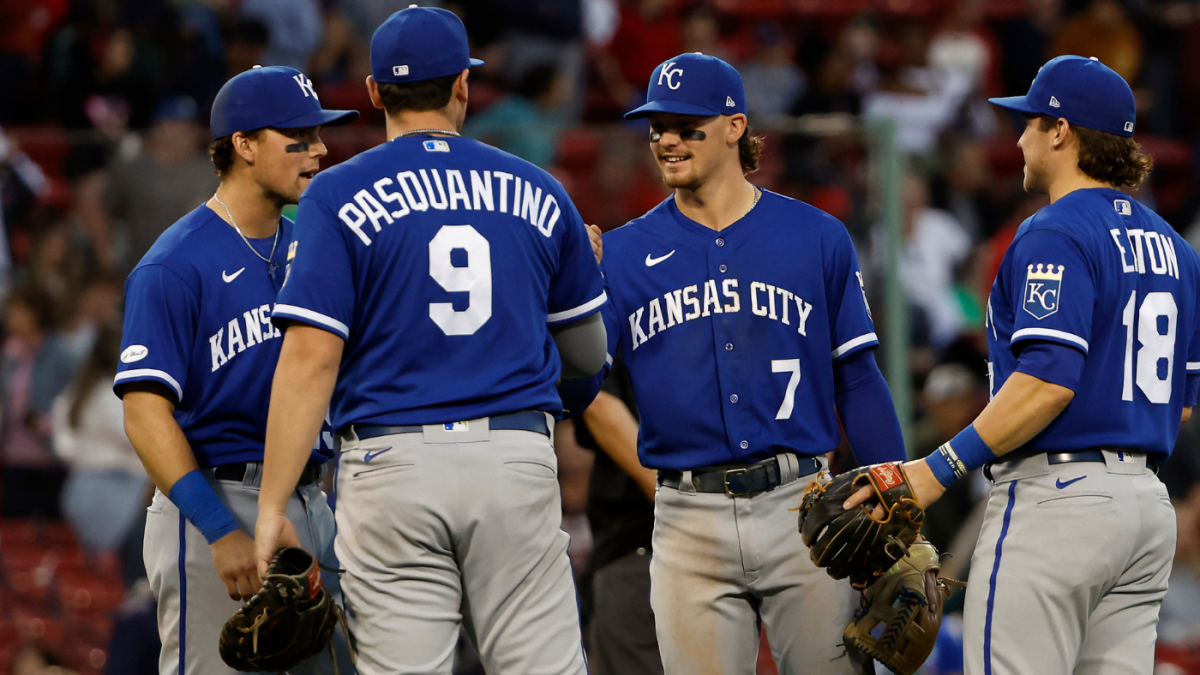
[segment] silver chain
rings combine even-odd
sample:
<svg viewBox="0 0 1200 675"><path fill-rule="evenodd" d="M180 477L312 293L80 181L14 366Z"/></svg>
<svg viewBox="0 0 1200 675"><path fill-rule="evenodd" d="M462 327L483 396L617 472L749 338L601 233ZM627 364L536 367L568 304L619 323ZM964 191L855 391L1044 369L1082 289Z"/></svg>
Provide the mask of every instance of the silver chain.
<svg viewBox="0 0 1200 675"><path fill-rule="evenodd" d="M269 257L264 257L252 245L236 223L227 205L214 193L213 197L225 210L231 224L235 229L251 251L268 265L268 271L273 275L275 265L273 258L278 243L281 228L277 225L272 248Z"/></svg>
<svg viewBox="0 0 1200 675"><path fill-rule="evenodd" d="M402 133L399 137L404 137L421 134L431 134L435 133L440 134L444 134L455 137L459 137L460 133L453 131L440 129L430 128L428 129L421 129L413 130Z"/></svg>

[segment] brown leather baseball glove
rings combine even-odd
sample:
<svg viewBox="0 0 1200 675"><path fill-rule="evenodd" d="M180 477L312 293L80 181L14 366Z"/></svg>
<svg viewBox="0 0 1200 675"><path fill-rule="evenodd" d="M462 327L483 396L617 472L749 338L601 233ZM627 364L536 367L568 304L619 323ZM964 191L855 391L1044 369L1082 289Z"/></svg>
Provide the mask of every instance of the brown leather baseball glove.
<svg viewBox="0 0 1200 675"><path fill-rule="evenodd" d="M319 564L316 558L301 548L283 548L276 553L269 567L261 589L226 622L219 639L219 649L222 659L230 667L243 672L281 672L292 668L302 661L329 647L335 626L342 617L341 611L322 584Z"/></svg>
<svg viewBox="0 0 1200 675"><path fill-rule="evenodd" d="M799 527L804 543L809 546L813 563L824 568L836 579L849 577L854 588L863 589L895 564L905 553L908 547L917 537L924 518L924 512L915 499L901 464L897 462L862 467L839 475L830 481L819 477L806 488L800 508ZM875 495L855 509L845 510L842 504L852 495L867 484L873 488ZM882 517L876 517L872 512L877 506L882 507Z"/></svg>
<svg viewBox="0 0 1200 675"><path fill-rule="evenodd" d="M940 569L938 552L932 544L920 537L908 548L908 553L864 592L859 608L844 633L844 643L853 660L861 663L873 658L898 675L914 675L929 656L936 641L942 617L943 604L953 591L951 587L962 587L964 583L937 577ZM871 632L884 623L883 629L877 639Z"/></svg>

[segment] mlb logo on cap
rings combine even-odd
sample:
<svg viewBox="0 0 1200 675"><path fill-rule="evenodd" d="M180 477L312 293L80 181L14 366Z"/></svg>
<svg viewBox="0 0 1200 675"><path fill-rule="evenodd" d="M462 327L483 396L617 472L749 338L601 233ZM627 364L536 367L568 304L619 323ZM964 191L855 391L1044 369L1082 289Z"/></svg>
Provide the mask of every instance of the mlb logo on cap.
<svg viewBox="0 0 1200 675"><path fill-rule="evenodd" d="M371 43L372 78L377 82L393 83L422 81L459 73L468 68L484 64L482 60L470 58L466 31L461 19L446 9L411 6L394 13L374 32Z"/></svg>
<svg viewBox="0 0 1200 675"><path fill-rule="evenodd" d="M688 53L671 59L658 66L651 77L647 93L647 103L625 115L626 119L644 118L651 113L658 112L700 116L729 115L746 112L745 92L740 74L729 64L718 58L698 53Z"/></svg>

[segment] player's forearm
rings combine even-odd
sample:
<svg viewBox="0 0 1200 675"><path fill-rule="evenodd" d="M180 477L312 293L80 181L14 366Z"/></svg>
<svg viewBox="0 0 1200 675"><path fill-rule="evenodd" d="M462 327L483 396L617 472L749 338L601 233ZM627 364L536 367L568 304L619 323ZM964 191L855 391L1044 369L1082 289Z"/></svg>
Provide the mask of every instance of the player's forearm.
<svg viewBox="0 0 1200 675"><path fill-rule="evenodd" d="M607 455L628 475L635 480L649 500L654 501L657 474L654 470L643 467L640 463L637 453L638 424L622 400L602 390L582 417L598 446Z"/></svg>
<svg viewBox="0 0 1200 675"><path fill-rule="evenodd" d="M165 494L169 494L172 486L183 476L197 469L198 465L186 437L173 416L174 407L168 399L147 389L138 389L128 385L123 397L125 431L153 482Z"/></svg>
<svg viewBox="0 0 1200 675"><path fill-rule="evenodd" d="M267 427L262 485L259 500L260 511L285 512L289 497L294 489L307 462L322 424L335 385L343 344L342 339L321 329L295 324L286 331L273 381Z"/></svg>
<svg viewBox="0 0 1200 675"><path fill-rule="evenodd" d="M1074 393L1071 389L1044 381L1021 372L1016 372L1007 380L993 399L975 421L974 426L980 437L998 457L1021 447L1043 430L1061 414L1074 397Z"/></svg>

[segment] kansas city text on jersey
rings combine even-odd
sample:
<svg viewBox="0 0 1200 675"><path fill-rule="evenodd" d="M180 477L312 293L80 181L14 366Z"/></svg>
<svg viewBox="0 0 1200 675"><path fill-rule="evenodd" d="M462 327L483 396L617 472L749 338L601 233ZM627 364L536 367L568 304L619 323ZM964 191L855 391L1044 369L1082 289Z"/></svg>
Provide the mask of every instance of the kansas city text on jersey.
<svg viewBox="0 0 1200 675"><path fill-rule="evenodd" d="M483 210L510 214L525 220L549 239L562 212L554 195L517 174L501 171L469 170L466 180L462 171L454 169L423 169L402 171L392 177L382 177L374 182L371 189L360 189L353 196L353 201L345 202L337 211L338 218L354 232L365 246L372 244L367 224L376 232L415 211L440 210ZM471 186L469 192L466 185L468 179Z"/></svg>
<svg viewBox="0 0 1200 675"><path fill-rule="evenodd" d="M270 322L273 305L264 304L258 307L244 312L241 316L229 320L226 327L209 337L212 360L212 373L216 371L234 357L246 350L273 338L282 337L281 331ZM245 329L241 328L244 321Z"/></svg>
<svg viewBox="0 0 1200 675"><path fill-rule="evenodd" d="M663 294L663 303L656 297L628 316L631 336L631 348L635 350L657 334L675 325L714 314L740 312L742 307L738 279L731 278L722 280L719 297L716 280L710 279L703 284L703 291L698 283ZM753 280L748 287L751 311L754 315L796 326L798 334L806 336L806 323L814 306L787 289ZM642 329L645 314L647 329Z"/></svg>

